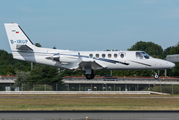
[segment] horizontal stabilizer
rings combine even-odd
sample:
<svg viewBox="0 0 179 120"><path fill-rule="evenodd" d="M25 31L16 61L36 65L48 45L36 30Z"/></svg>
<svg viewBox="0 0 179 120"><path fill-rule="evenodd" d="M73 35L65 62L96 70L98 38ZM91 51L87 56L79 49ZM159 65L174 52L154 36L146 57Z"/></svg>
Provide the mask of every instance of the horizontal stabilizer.
<svg viewBox="0 0 179 120"><path fill-rule="evenodd" d="M28 50L32 51L34 50L29 47L30 46L24 45L18 45L17 43L16 48L16 49L21 50L27 51L25 50L30 51Z"/></svg>

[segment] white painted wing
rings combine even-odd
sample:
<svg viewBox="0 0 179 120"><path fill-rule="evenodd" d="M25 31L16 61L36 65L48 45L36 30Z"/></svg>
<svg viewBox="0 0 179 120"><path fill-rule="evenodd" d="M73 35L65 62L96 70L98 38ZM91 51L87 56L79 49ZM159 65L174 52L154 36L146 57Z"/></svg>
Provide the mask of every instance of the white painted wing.
<svg viewBox="0 0 179 120"><path fill-rule="evenodd" d="M81 70L85 70L85 68L90 68L94 70L106 69L105 68L105 67L99 64L94 61L93 62L91 61L87 62L86 60L85 62L83 61L79 63L79 69Z"/></svg>

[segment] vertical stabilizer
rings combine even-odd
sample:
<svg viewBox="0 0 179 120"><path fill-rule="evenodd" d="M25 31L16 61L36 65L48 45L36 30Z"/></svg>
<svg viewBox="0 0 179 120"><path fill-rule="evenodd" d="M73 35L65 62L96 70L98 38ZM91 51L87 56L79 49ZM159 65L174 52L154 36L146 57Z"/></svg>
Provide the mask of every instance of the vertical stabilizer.
<svg viewBox="0 0 179 120"><path fill-rule="evenodd" d="M32 49L34 45L33 44L24 32L20 27L18 24L14 23L5 23L5 25L4 23L8 39L10 46L12 52L17 51L21 51L34 50Z"/></svg>

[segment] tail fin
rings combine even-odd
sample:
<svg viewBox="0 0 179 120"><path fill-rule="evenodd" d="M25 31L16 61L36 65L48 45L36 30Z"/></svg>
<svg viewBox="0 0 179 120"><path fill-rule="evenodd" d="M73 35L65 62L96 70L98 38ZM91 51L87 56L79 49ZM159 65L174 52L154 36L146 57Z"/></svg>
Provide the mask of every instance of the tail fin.
<svg viewBox="0 0 179 120"><path fill-rule="evenodd" d="M12 53L14 51L25 51L29 50L27 51L32 50L30 51L34 50L32 49L34 45L33 44L28 37L20 27L18 24L14 23L5 23L5 25L4 23L8 39Z"/></svg>

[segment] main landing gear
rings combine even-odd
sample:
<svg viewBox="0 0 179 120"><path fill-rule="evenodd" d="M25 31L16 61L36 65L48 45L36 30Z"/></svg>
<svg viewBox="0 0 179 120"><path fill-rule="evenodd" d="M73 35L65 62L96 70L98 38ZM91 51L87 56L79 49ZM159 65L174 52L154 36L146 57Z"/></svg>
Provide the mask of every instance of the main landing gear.
<svg viewBox="0 0 179 120"><path fill-rule="evenodd" d="M86 79L88 79L89 80L94 78L95 76L93 70L91 70L91 74L86 74Z"/></svg>

